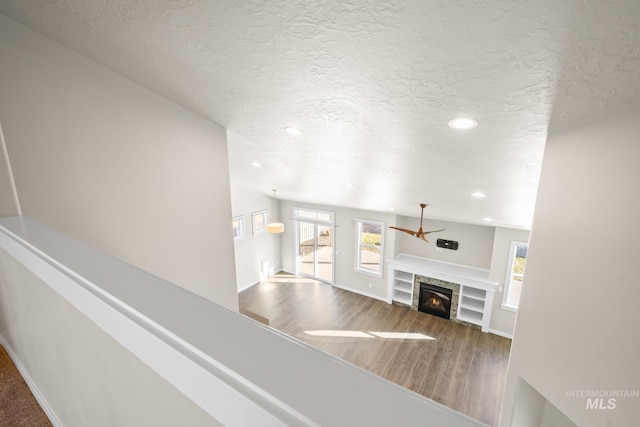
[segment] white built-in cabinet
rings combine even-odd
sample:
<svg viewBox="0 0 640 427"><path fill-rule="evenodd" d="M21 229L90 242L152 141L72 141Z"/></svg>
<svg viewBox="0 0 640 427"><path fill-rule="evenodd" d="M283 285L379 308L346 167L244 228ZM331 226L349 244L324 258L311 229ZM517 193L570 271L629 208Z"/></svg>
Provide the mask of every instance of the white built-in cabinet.
<svg viewBox="0 0 640 427"><path fill-rule="evenodd" d="M404 271L400 269L392 270L392 300L411 306L412 304L414 281L414 274L408 271Z"/></svg>
<svg viewBox="0 0 640 427"><path fill-rule="evenodd" d="M424 276L459 284L460 288L457 315L457 319L480 326L483 332L488 332L495 291L499 283L488 280L489 270L472 267L429 259L406 254L401 254L394 259L387 262L389 275L387 298L387 302L395 301L410 306L412 305L415 279L416 275Z"/></svg>
<svg viewBox="0 0 640 427"><path fill-rule="evenodd" d="M485 316L485 309L487 297L487 291L469 286L461 286L458 308L457 319L482 326ZM487 312L486 317L490 317L490 312Z"/></svg>

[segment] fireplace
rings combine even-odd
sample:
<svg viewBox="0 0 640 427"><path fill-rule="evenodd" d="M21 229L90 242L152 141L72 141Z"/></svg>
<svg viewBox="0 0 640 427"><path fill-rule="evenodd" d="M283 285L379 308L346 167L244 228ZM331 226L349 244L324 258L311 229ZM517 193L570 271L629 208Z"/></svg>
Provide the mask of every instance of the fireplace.
<svg viewBox="0 0 640 427"><path fill-rule="evenodd" d="M450 319L452 297L453 293L451 289L447 289L439 286L420 282L420 288L418 304L418 310L427 313L447 319Z"/></svg>

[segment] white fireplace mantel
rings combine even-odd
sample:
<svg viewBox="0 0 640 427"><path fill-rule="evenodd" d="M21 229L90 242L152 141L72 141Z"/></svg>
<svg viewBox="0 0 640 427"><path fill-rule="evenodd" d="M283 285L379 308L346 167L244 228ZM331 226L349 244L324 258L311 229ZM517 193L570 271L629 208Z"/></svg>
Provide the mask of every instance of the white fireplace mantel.
<svg viewBox="0 0 640 427"><path fill-rule="evenodd" d="M407 254L400 254L395 259L387 261L389 275L387 295L387 302L395 301L411 306L413 297L413 286L416 275L424 276L459 284L461 289L458 304L458 310L457 319L479 325L484 332L488 331L494 295L499 283L489 280L489 270L429 259Z"/></svg>

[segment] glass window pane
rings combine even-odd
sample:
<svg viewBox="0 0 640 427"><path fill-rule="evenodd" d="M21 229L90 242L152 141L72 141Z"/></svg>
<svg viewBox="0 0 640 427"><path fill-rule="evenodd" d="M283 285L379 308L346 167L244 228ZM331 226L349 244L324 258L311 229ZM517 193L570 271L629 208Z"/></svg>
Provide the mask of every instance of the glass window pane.
<svg viewBox="0 0 640 427"><path fill-rule="evenodd" d="M523 281L528 249L528 245L524 243L512 242L511 246L508 271L507 277L505 281L505 285L503 299L503 306L512 309L517 309L519 305L519 302L523 286Z"/></svg>
<svg viewBox="0 0 640 427"><path fill-rule="evenodd" d="M239 217L234 217L232 220L233 234L235 240L239 239L244 238L245 234L244 233L244 216L237 216Z"/></svg>
<svg viewBox="0 0 640 427"><path fill-rule="evenodd" d="M383 267L383 239L384 223L373 221L361 220L357 220L357 259L356 270L381 276Z"/></svg>

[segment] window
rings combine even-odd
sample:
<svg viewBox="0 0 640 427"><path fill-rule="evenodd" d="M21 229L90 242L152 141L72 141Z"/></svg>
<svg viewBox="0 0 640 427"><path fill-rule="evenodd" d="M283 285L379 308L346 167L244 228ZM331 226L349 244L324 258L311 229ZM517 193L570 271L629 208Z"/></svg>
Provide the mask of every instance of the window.
<svg viewBox="0 0 640 427"><path fill-rule="evenodd" d="M520 295L522 290L524 273L528 248L528 243L512 241L509 255L508 266L503 295L502 307L511 310L517 310L519 305Z"/></svg>
<svg viewBox="0 0 640 427"><path fill-rule="evenodd" d="M334 224L334 212L322 211L313 209L297 208L293 208L293 218L299 220L316 220L313 222L320 222L330 224Z"/></svg>
<svg viewBox="0 0 640 427"><path fill-rule="evenodd" d="M380 277L383 275L383 256L384 234L385 223L381 222L366 220L356 219L356 271L374 275Z"/></svg>
<svg viewBox="0 0 640 427"><path fill-rule="evenodd" d="M252 215L252 231L253 235L265 232L266 230L266 226L269 220L268 215L268 210L261 210L263 211L253 212Z"/></svg>
<svg viewBox="0 0 640 427"><path fill-rule="evenodd" d="M234 240L238 240L244 238L245 236L245 219L243 215L233 217L232 221L233 231Z"/></svg>

